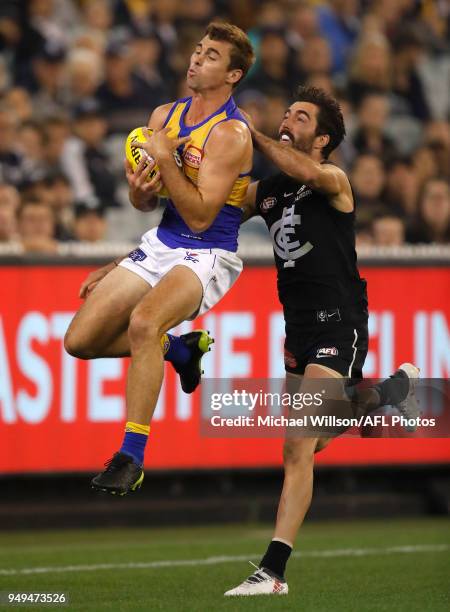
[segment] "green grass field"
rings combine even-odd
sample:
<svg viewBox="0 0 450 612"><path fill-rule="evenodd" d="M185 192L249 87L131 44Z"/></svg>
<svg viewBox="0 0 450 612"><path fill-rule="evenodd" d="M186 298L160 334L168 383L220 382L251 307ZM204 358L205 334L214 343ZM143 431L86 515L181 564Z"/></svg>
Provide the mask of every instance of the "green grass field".
<svg viewBox="0 0 450 612"><path fill-rule="evenodd" d="M247 560L258 561L272 533L268 525L212 527L205 528L102 530L0 533L0 591L67 592L70 598L69 606L54 608L84 611L143 611L192 612L289 610L307 612L330 611L354 611L437 612L449 610L450 531L446 519L313 523L304 525L298 544L296 556L290 560L287 576L291 592L286 597L224 598L222 592L238 583L253 571ZM23 609L46 610L50 608L36 605ZM243 557L232 562L229 557Z"/></svg>

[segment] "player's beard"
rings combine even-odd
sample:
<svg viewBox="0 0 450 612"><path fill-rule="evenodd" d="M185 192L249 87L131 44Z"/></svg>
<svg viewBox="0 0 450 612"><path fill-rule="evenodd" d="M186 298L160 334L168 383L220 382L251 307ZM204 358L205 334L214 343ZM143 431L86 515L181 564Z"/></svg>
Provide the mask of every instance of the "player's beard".
<svg viewBox="0 0 450 612"><path fill-rule="evenodd" d="M304 153L308 155L312 153L313 148L313 144L316 137L316 134L311 136L302 136L296 140L295 144L295 148Z"/></svg>

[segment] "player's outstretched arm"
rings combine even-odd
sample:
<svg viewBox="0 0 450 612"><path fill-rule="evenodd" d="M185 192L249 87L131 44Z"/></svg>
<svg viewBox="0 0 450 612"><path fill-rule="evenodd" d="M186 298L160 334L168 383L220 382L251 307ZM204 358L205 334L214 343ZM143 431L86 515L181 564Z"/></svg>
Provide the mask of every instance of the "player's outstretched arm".
<svg viewBox="0 0 450 612"><path fill-rule="evenodd" d="M243 168L243 160L248 159L248 166L251 166L252 143L249 131L243 122L231 120L217 125L213 129L206 145L198 176L198 184L194 185L178 168L173 156L174 149L190 140L186 138L174 140L169 138L166 130L157 131L147 143L139 145L155 159L159 167L164 184L174 204L182 218L193 232L204 232L212 223L230 195L233 185Z"/></svg>
<svg viewBox="0 0 450 612"><path fill-rule="evenodd" d="M354 207L352 192L347 176L341 169L333 165L319 163L303 152L280 143L268 137L251 127L251 132L255 145L283 172L290 177L323 193L330 197L330 202L334 207L343 212L352 212Z"/></svg>

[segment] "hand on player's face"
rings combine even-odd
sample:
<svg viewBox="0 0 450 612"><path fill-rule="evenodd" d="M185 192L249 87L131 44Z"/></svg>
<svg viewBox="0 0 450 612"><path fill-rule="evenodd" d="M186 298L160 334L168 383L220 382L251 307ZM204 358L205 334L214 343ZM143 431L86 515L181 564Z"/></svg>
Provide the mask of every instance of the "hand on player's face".
<svg viewBox="0 0 450 612"><path fill-rule="evenodd" d="M174 151L181 145L190 141L190 136L174 139L169 137L170 128L166 128L156 131L150 136L147 130L144 132L147 139L146 143L135 143L135 146L143 150L155 160L158 161L173 158Z"/></svg>

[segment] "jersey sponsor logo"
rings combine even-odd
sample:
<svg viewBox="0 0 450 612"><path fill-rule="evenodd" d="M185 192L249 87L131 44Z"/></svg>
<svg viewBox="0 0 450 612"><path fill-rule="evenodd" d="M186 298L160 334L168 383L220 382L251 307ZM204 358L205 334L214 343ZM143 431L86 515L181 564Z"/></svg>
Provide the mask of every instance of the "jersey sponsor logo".
<svg viewBox="0 0 450 612"><path fill-rule="evenodd" d="M287 193L285 191L284 196L285 198L289 197L293 195L293 192Z"/></svg>
<svg viewBox="0 0 450 612"><path fill-rule="evenodd" d="M199 259L197 259L199 255L197 253L189 252L187 251L185 256L184 259L184 260L188 261L192 261L194 263L198 263Z"/></svg>
<svg viewBox="0 0 450 612"><path fill-rule="evenodd" d="M326 348L320 348L318 349L316 354L316 358L322 358L326 357L337 356L338 355L338 351L336 347L328 347Z"/></svg>
<svg viewBox="0 0 450 612"><path fill-rule="evenodd" d="M274 251L281 259L285 260L284 268L295 267L295 261L309 252L314 247L309 241L302 245L295 238L295 228L301 224L301 215L295 214L295 205L288 207L284 207L282 217L270 227L270 233L272 238Z"/></svg>
<svg viewBox="0 0 450 612"><path fill-rule="evenodd" d="M203 150L193 145L188 145L183 154L183 159L185 164L193 168L198 169L201 163L203 155Z"/></svg>
<svg viewBox="0 0 450 612"><path fill-rule="evenodd" d="M128 254L128 258L130 258L133 262L142 261L146 258L147 258L147 255L142 249L138 248L132 251Z"/></svg>
<svg viewBox="0 0 450 612"><path fill-rule="evenodd" d="M265 213L266 212L275 206L277 202L277 198L275 197L266 197L262 202L260 206L261 212Z"/></svg>
<svg viewBox="0 0 450 612"><path fill-rule="evenodd" d="M306 187L308 186L304 185L303 185L297 190L296 195L294 202L295 202L299 200L312 194L312 190Z"/></svg>
<svg viewBox="0 0 450 612"><path fill-rule="evenodd" d="M297 361L295 357L290 351L285 348L284 351L284 361L285 365L291 368L296 368L298 364L297 365Z"/></svg>

